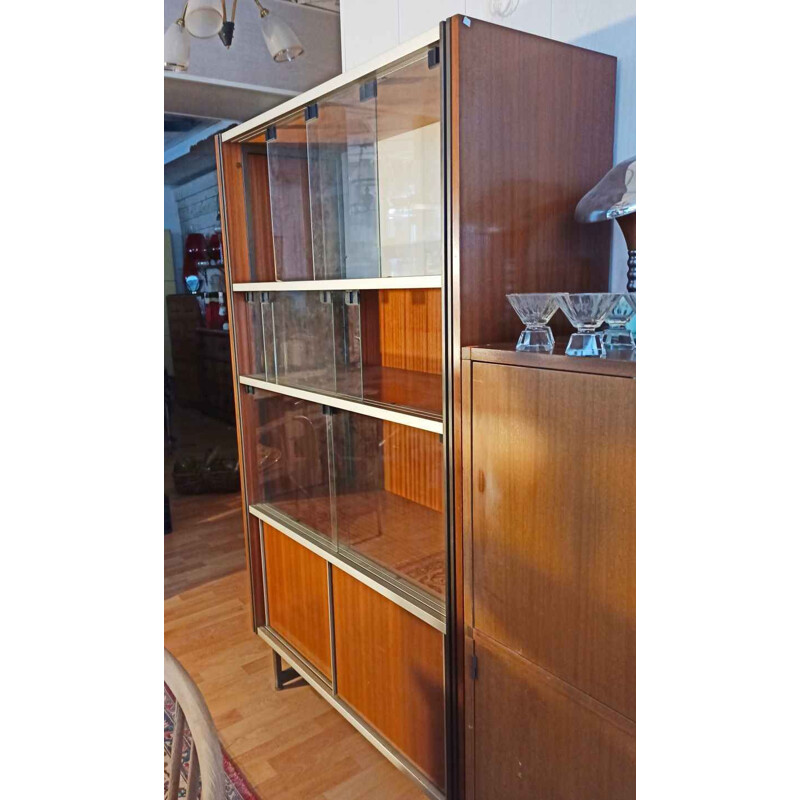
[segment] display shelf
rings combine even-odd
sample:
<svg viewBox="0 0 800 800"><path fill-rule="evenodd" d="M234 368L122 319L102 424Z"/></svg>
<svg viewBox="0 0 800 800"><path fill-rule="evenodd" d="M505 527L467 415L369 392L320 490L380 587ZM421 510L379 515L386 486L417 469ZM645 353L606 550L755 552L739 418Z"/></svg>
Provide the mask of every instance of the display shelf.
<svg viewBox="0 0 800 800"><path fill-rule="evenodd" d="M266 381L252 376L242 375L238 378L240 384L267 391L285 395L299 399L375 418L442 435L444 430L441 415L437 417L405 413L394 410L385 406L366 402L359 402L332 395L328 395Z"/></svg>
<svg viewBox="0 0 800 800"><path fill-rule="evenodd" d="M442 275L419 275L417 276L308 280L234 283L232 287L234 292L289 291L326 291L341 290L346 291L365 290L400 289L440 289L442 285Z"/></svg>

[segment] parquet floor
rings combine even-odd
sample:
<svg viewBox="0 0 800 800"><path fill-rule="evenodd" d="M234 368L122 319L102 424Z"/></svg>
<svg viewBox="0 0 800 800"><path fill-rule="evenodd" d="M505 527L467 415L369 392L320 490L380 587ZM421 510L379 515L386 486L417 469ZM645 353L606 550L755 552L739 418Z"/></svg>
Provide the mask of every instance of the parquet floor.
<svg viewBox="0 0 800 800"><path fill-rule="evenodd" d="M182 537L165 536L165 546L170 548L165 571L167 588L164 614L165 644L183 664L203 692L225 748L264 800L421 800L425 795L307 685L301 684L277 693L274 688L271 650L250 629L247 576L243 568L208 582L207 577L230 569L237 557L244 564L243 542L237 494L188 499Z"/></svg>

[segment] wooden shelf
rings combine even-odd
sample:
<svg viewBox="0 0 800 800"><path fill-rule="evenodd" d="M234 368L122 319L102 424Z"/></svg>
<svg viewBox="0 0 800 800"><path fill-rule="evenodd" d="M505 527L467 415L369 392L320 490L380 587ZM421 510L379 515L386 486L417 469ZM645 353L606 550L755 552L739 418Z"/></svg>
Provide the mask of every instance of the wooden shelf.
<svg viewBox="0 0 800 800"><path fill-rule="evenodd" d="M394 410L386 405L379 405L374 402L364 402L333 395L324 394L266 381L256 376L240 375L239 380L240 384L270 392L281 394L347 411L388 421L442 435L444 430L441 413L426 416ZM385 391L381 388L374 388L376 383L373 379L371 391L378 392ZM441 398L441 377L433 375L437 380ZM379 383L380 387L393 385L389 379L387 383ZM428 376L424 373L415 373L424 379ZM402 385L402 381L397 381L395 376L395 385ZM392 370L392 372L409 372L402 370ZM388 368L378 368L384 371Z"/></svg>
<svg viewBox="0 0 800 800"><path fill-rule="evenodd" d="M442 275L420 275L415 276L382 277L378 278L358 278L318 280L277 281L261 282L233 283L232 287L234 292L278 291L328 291L341 290L345 291L393 289L442 288Z"/></svg>

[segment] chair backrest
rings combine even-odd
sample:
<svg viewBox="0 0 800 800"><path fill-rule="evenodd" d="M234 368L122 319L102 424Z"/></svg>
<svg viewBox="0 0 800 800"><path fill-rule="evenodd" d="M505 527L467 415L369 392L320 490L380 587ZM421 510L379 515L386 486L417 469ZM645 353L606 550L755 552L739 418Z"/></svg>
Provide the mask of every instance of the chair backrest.
<svg viewBox="0 0 800 800"><path fill-rule="evenodd" d="M192 740L186 789L186 800L197 800L198 796L203 800L225 800L225 776L219 740L210 714L200 691L190 676L174 656L165 647L164 652L164 680L176 699L171 759L167 768L168 776L166 800L176 800L179 794L184 733L187 727L191 733Z"/></svg>

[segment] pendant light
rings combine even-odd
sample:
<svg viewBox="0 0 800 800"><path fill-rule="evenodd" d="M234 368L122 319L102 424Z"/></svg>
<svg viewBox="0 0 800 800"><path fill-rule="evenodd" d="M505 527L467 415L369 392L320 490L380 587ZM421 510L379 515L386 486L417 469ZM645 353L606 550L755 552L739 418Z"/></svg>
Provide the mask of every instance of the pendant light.
<svg viewBox="0 0 800 800"><path fill-rule="evenodd" d="M196 38L210 38L218 34L222 28L224 17L222 0L188 0L185 16L185 24L189 33Z"/></svg>
<svg viewBox="0 0 800 800"><path fill-rule="evenodd" d="M255 1L260 10L262 33L268 50L276 62L290 62L299 57L305 50L293 29L286 23L270 14L271 13L256 0Z"/></svg>
<svg viewBox="0 0 800 800"><path fill-rule="evenodd" d="M189 68L190 46L191 37L185 26L184 18L182 16L167 29L164 40L164 69L169 71L184 72Z"/></svg>

